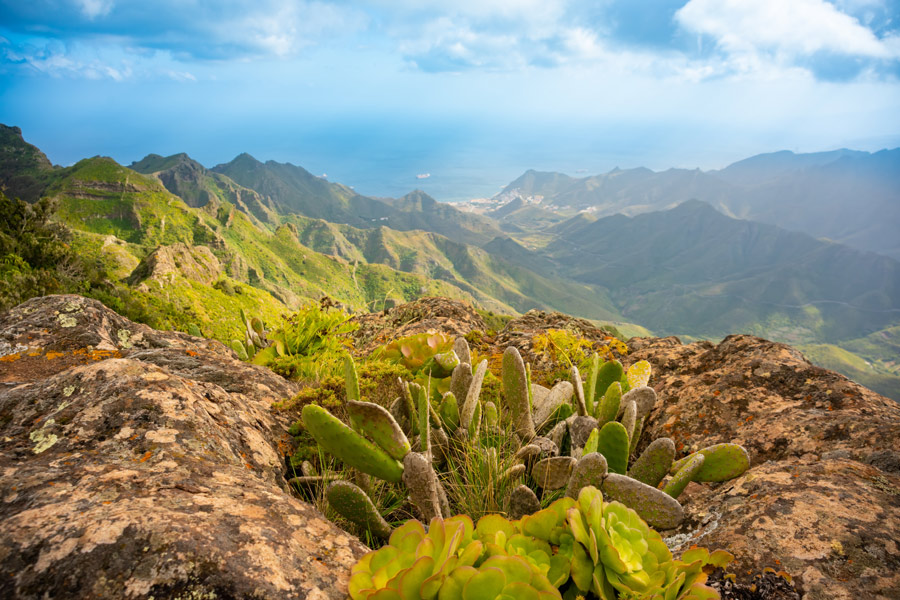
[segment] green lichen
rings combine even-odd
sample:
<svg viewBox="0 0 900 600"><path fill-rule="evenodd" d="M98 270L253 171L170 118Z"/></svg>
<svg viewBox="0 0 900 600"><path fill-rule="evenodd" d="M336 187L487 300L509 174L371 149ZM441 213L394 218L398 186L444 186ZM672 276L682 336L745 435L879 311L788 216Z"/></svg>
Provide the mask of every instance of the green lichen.
<svg viewBox="0 0 900 600"><path fill-rule="evenodd" d="M69 385L71 386L67 386L63 389L63 393L64 397L68 397L72 395L75 391L75 389L76 389L74 385Z"/></svg>
<svg viewBox="0 0 900 600"><path fill-rule="evenodd" d="M65 328L69 328L77 326L77 320L73 317L69 315L65 314L58 314L57 319L61 327Z"/></svg>
<svg viewBox="0 0 900 600"><path fill-rule="evenodd" d="M119 342L120 347L125 349L129 349L133 347L131 340L130 342L131 332L126 329L120 329L117 331L117 335Z"/></svg>
<svg viewBox="0 0 900 600"><path fill-rule="evenodd" d="M31 432L29 436L30 439L35 445L32 451L36 454L40 454L54 445L58 442L58 436L47 430L55 424L55 419L48 419L41 428Z"/></svg>

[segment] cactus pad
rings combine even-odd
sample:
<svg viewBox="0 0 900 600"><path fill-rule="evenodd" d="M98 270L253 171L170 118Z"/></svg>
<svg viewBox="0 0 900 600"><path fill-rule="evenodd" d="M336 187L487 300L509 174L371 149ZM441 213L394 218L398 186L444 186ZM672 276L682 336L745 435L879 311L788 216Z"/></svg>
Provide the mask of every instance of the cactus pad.
<svg viewBox="0 0 900 600"><path fill-rule="evenodd" d="M465 337L460 336L455 339L453 345L453 350L459 358L460 364L466 363L465 364L469 365L470 373L471 375L471 369L472 359L469 345Z"/></svg>
<svg viewBox="0 0 900 600"><path fill-rule="evenodd" d="M516 435L523 441L529 440L535 436L535 429L529 405L529 397L526 371L524 363L518 350L510 345L503 354L501 378L504 394L513 416Z"/></svg>
<svg viewBox="0 0 900 600"><path fill-rule="evenodd" d="M610 385L614 382L619 382L625 373L621 363L617 360L612 360L603 363L599 368L597 377L595 390L596 398L599 398L605 395Z"/></svg>
<svg viewBox="0 0 900 600"><path fill-rule="evenodd" d="M574 392L574 387L569 381L559 381L549 392L545 397L539 400L535 395L534 423L539 430L552 421L551 419L561 406L568 404L571 399Z"/></svg>
<svg viewBox="0 0 900 600"><path fill-rule="evenodd" d="M671 496L659 490L624 475L609 473L604 481L601 490L608 499L618 501L632 509L651 526L658 529L670 529L678 526L682 521L684 517L682 506Z"/></svg>
<svg viewBox="0 0 900 600"><path fill-rule="evenodd" d="M410 449L410 443L400 427L389 411L379 405L367 402L349 401L346 407L355 430L363 434L368 435L371 440L391 457L399 461Z"/></svg>
<svg viewBox="0 0 900 600"><path fill-rule="evenodd" d="M667 483L663 491L677 500L689 482L694 481L698 473L702 468L705 461L705 456L701 453L696 453L683 465Z"/></svg>
<svg viewBox="0 0 900 600"><path fill-rule="evenodd" d="M598 425L597 419L589 416L572 416L567 421L572 448L583 448L589 437Z"/></svg>
<svg viewBox="0 0 900 600"><path fill-rule="evenodd" d="M635 389L647 385L649 381L651 373L651 366L649 362L645 360L641 360L631 365L628 369L626 375L628 384L630 389Z"/></svg>
<svg viewBox="0 0 900 600"><path fill-rule="evenodd" d="M613 421L605 424L600 430L598 436L597 451L604 455L608 463L609 472L624 475L627 470L629 443L629 439L628 434L624 427L621 423Z"/></svg>
<svg viewBox="0 0 900 600"><path fill-rule="evenodd" d="M519 485L510 492L506 499L506 510L510 519L517 520L527 515L533 514L541 510L541 505L539 500L533 490L524 485Z"/></svg>
<svg viewBox="0 0 900 600"><path fill-rule="evenodd" d="M630 469L629 476L650 486L657 487L669 471L675 455L675 443L669 438L662 437L655 440L648 446Z"/></svg>
<svg viewBox="0 0 900 600"><path fill-rule="evenodd" d="M345 358L344 363L345 386L346 392L346 397L348 401L360 401L361 399L357 372L355 366L352 356L348 354Z"/></svg>
<svg viewBox="0 0 900 600"><path fill-rule="evenodd" d="M453 432L459 427L460 422L460 418L458 402L452 391L448 391L442 398L438 411L444 426L448 431Z"/></svg>
<svg viewBox="0 0 900 600"><path fill-rule="evenodd" d="M470 385L467 391L464 402L460 411L460 427L465 428L468 432L472 427L472 422L475 414L476 408L479 404L479 399L483 383L487 370L487 360L482 360L475 372Z"/></svg>
<svg viewBox="0 0 900 600"><path fill-rule="evenodd" d="M601 426L607 423L614 421L618 416L621 400L621 384L617 381L611 383L606 392L603 396L599 404L597 418Z"/></svg>
<svg viewBox="0 0 900 600"><path fill-rule="evenodd" d="M579 416L588 416L586 405L584 389L581 377L577 366L572 365L570 369L570 374L574 388L574 392L576 403L576 411Z"/></svg>
<svg viewBox="0 0 900 600"><path fill-rule="evenodd" d="M579 492L583 487L588 486L600 487L608 472L608 466L605 457L599 453L593 452L586 454L579 459L574 467L566 488L566 496L573 498L577 498Z"/></svg>
<svg viewBox="0 0 900 600"><path fill-rule="evenodd" d="M382 517L366 493L356 485L346 481L335 481L326 488L326 496L330 505L342 516L381 539L388 539L393 529Z"/></svg>
<svg viewBox="0 0 900 600"><path fill-rule="evenodd" d="M577 460L571 457L559 456L542 459L533 465L531 474L539 486L546 490L555 490L566 486Z"/></svg>
<svg viewBox="0 0 900 600"><path fill-rule="evenodd" d="M634 401L637 406L637 420L646 417L653 408L656 402L657 398L656 392L650 387L644 386L642 387L633 388L623 395L620 402L622 409L630 401Z"/></svg>
<svg viewBox="0 0 900 600"><path fill-rule="evenodd" d="M629 436L629 451L637 422L637 407L635 401L629 401L626 405L621 422L625 428Z"/></svg>
<svg viewBox="0 0 900 600"><path fill-rule="evenodd" d="M735 478L743 474L750 467L750 461L748 453L742 446L731 443L722 443L705 448L699 451L706 457L703 466L693 481L704 482L720 482ZM675 473L689 460L693 457L693 453L673 463L669 473Z"/></svg>
<svg viewBox="0 0 900 600"><path fill-rule="evenodd" d="M464 401L468 393L473 377L472 369L470 364L462 361L452 372L450 382L450 390L458 401Z"/></svg>
<svg viewBox="0 0 900 600"><path fill-rule="evenodd" d="M411 452L405 456L403 463L404 468L402 478L404 483L408 489L412 501L419 510L424 521L429 521L435 517L441 517L440 500L438 489L438 480L429 459L421 453Z"/></svg>
<svg viewBox="0 0 900 600"><path fill-rule="evenodd" d="M402 465L383 450L354 431L323 408L316 405L309 404L304 407L302 413L303 424L321 447L350 466L376 477L392 482L400 482L403 471Z"/></svg>

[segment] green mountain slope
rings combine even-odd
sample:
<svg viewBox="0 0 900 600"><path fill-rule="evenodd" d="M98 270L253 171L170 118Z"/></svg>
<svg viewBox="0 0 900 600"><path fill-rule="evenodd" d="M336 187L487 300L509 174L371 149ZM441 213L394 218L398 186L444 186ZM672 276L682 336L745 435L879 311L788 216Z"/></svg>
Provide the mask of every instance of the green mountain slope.
<svg viewBox="0 0 900 600"><path fill-rule="evenodd" d="M359 227L367 227L393 212L383 202L362 196L345 186L329 182L310 173L301 167L290 164L271 161L262 163L245 152L228 163L215 166L212 171L225 175L244 187L254 190L276 206L282 214L295 213L332 222L352 224Z"/></svg>
<svg viewBox="0 0 900 600"><path fill-rule="evenodd" d="M37 201L56 176L57 171L43 152L23 139L21 129L0 124L0 186L9 198L19 198L30 203Z"/></svg>
<svg viewBox="0 0 900 600"><path fill-rule="evenodd" d="M192 208L209 207L208 211L214 213L222 202L229 202L247 214L268 225L277 225L278 220L274 206L254 191L239 185L224 175L210 171L184 153L166 157L152 154L139 161L132 164L130 168L140 173L151 175L158 179L171 193L179 197Z"/></svg>
<svg viewBox="0 0 900 600"><path fill-rule="evenodd" d="M743 331L768 335L790 342L834 342L858 337L860 332L880 330L900 321L900 263L891 259L859 251L767 225L728 218L702 202L689 202L669 211L645 214L630 218L618 215L582 225L549 245L545 250L564 272L576 280L609 288L614 301L626 317L661 333L683 333L712 337Z"/></svg>
<svg viewBox="0 0 900 600"><path fill-rule="evenodd" d="M299 239L313 249L349 260L384 264L401 271L418 274L430 280L443 281L469 293L487 309L501 312L526 311L530 309L557 310L597 319L618 320L620 316L607 297L605 290L568 281L518 265L487 250L453 241L443 235L421 231L399 231L384 227L373 229L360 229L292 215L288 220L297 227ZM549 271L551 264L544 259Z"/></svg>
<svg viewBox="0 0 900 600"><path fill-rule="evenodd" d="M336 223L348 224L358 228L371 228L385 225L398 230L426 230L449 236L458 241L478 245L486 242L501 233L491 222L479 216L464 213L449 205L439 203L419 190L399 199L379 199L362 196L345 186L328 181L292 164L269 161L262 163L247 154L242 154L229 163L214 167L213 171L226 175L239 184L256 191L275 206L282 215L295 214Z"/></svg>
<svg viewBox="0 0 900 600"><path fill-rule="evenodd" d="M395 211L383 220L383 224L396 230L408 231L417 229L441 234L457 242L475 245L484 244L502 232L490 221L479 215L463 212L448 204L438 202L420 190L416 190L398 199L384 199Z"/></svg>
<svg viewBox="0 0 900 600"><path fill-rule="evenodd" d="M103 296L104 301L141 304L142 309L164 316L155 322L183 329L192 322L209 334L224 340L233 338L239 323L236 315L241 307L270 321L305 300L327 295L358 309L389 296L408 300L424 295L440 295L473 301L471 294L446 282L395 270L383 265L358 264L312 251L298 241L296 228L288 223L272 230L227 201L218 198L201 208L190 207L163 187L159 179L138 173L104 157L80 161L47 191L59 203L57 218L76 230L76 243L80 254L104 265L118 290L116 297ZM189 267L202 254L211 265L202 277ZM171 255L171 259L159 261L157 257ZM129 285L126 295L120 286Z"/></svg>

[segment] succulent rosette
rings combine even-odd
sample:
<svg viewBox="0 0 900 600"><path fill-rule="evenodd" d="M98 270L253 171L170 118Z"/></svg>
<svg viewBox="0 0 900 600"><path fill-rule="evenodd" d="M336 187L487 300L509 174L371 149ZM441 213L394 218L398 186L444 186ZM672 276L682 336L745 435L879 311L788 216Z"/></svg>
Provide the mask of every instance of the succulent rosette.
<svg viewBox="0 0 900 600"><path fill-rule="evenodd" d="M457 516L444 520L437 518L432 520L427 534L419 521L409 521L392 533L388 545L366 555L352 568L349 586L350 598L357 600L562 600L558 590L546 577L545 571L523 555L507 555L505 548L508 542L518 535L511 524L501 517L494 518L482 525L479 533L489 540L486 544L477 538L473 522L467 516Z"/></svg>
<svg viewBox="0 0 900 600"><path fill-rule="evenodd" d="M709 563L719 566L728 562L727 553L720 554L711 560L709 554L693 556L686 553L685 557L689 562L675 561L659 534L653 530L632 510L618 502L604 502L602 493L594 487L585 487L579 495L577 505L568 511L567 520L576 542L572 560L572 580L582 593L592 592L603 600L627 599L662 599L666 600L719 598L715 590L702 585L707 579L702 567Z"/></svg>

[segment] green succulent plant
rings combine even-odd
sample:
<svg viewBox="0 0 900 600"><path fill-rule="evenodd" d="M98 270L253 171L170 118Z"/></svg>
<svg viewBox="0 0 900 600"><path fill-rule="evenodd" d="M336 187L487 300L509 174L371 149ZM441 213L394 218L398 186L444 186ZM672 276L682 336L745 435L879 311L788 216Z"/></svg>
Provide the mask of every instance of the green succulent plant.
<svg viewBox="0 0 900 600"><path fill-rule="evenodd" d="M617 502L606 502L598 488L587 487L582 489L576 505L568 510L567 521L576 542L572 564L572 581L582 593L591 592L603 600L614 600L618 598L640 599L663 598L667 600L718 598L717 591L704 585L707 578L701 567L711 562L707 551L705 564L701 553L686 556L686 560L676 561L657 532L649 528L636 512ZM727 552L716 556L716 563L727 563Z"/></svg>
<svg viewBox="0 0 900 600"><path fill-rule="evenodd" d="M496 527L482 525L479 532L469 518L463 515L444 519L432 518L427 533L418 521L409 521L391 534L388 545L366 555L352 568L348 589L352 600L533 600L561 599L559 592L535 564L520 554L509 554L503 549L509 542L504 532ZM501 518L512 532L514 528ZM478 540L479 534L489 541Z"/></svg>
<svg viewBox="0 0 900 600"><path fill-rule="evenodd" d="M402 363L412 374L417 374L421 371L431 370L433 376L437 378L449 377L454 369L459 363L459 358L453 350L453 338L442 333L431 333L427 332L404 337L393 341L380 347L376 352L378 356L384 359Z"/></svg>

